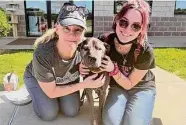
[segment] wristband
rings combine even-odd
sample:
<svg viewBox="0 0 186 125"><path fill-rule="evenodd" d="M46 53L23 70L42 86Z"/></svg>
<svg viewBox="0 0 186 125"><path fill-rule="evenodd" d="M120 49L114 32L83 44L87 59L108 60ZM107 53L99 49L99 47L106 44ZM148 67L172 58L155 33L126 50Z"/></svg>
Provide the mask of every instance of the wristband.
<svg viewBox="0 0 186 125"><path fill-rule="evenodd" d="M117 74L119 71L119 69L117 63L114 63L114 67L113 71L109 72L109 76L113 76Z"/></svg>

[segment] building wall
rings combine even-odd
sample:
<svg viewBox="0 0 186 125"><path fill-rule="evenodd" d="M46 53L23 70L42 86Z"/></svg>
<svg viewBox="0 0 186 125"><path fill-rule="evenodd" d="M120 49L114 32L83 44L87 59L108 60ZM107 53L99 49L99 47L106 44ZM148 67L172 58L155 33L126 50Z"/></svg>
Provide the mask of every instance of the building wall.
<svg viewBox="0 0 186 125"><path fill-rule="evenodd" d="M148 34L150 36L186 36L186 15L176 15L174 14L175 6L175 1L153 1L152 6L152 13L150 22L150 26ZM112 29L111 28L114 15L114 2L112 1L95 1L94 4L95 8L94 6L94 36L97 36L102 33L112 31Z"/></svg>
<svg viewBox="0 0 186 125"><path fill-rule="evenodd" d="M150 36L186 36L186 15L176 15L174 14L175 6L175 1L153 1L152 10L152 14L149 31L148 34Z"/></svg>
<svg viewBox="0 0 186 125"><path fill-rule="evenodd" d="M18 4L19 5L19 9L16 10L15 14L20 15L24 15L25 14L24 9L24 1L22 0L23 1L19 0L21 1L16 1L14 0L13 3ZM11 1L0 1L0 7L6 10L7 4L11 3L13 2Z"/></svg>
<svg viewBox="0 0 186 125"><path fill-rule="evenodd" d="M25 12L24 1L15 1L15 3L19 4L19 10L17 10L18 20L18 36L26 36L26 27Z"/></svg>
<svg viewBox="0 0 186 125"><path fill-rule="evenodd" d="M114 2L112 1L94 1L94 36L96 37L101 34L105 32L109 32L113 30L111 28L112 24L114 15Z"/></svg>
<svg viewBox="0 0 186 125"><path fill-rule="evenodd" d="M186 36L186 15L176 15L174 14L175 6L175 0L173 1L153 1L152 6L152 13L150 22L150 26L148 34L150 36ZM112 25L114 16L114 1L96 1L98 0L94 1L94 28L93 26L94 34L92 34L96 37L100 34L107 32L111 32L113 30L111 29ZM24 2L22 1L15 1L13 2L19 4L19 11L18 9L16 13L18 16L18 36L26 36L26 23L25 19ZM5 8L6 8L6 4L10 2L8 1L4 1L0 2L0 7Z"/></svg>
<svg viewBox="0 0 186 125"><path fill-rule="evenodd" d="M26 27L25 14L24 5L24 1L23 0L21 1L14 1L14 3L19 5L19 9L17 9L15 13L18 17L18 26L17 24L18 30L18 36L26 36ZM12 3L12 1L0 1L0 7L4 9L5 10L6 10L7 4ZM11 14L9 12L6 13ZM9 34L12 35L12 33Z"/></svg>

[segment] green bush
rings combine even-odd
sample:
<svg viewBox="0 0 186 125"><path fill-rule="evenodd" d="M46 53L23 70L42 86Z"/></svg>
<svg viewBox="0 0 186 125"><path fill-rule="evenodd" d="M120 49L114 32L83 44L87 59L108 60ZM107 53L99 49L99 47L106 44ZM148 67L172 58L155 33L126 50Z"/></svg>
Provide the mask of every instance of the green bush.
<svg viewBox="0 0 186 125"><path fill-rule="evenodd" d="M11 28L11 26L12 25L8 24L8 18L6 13L1 7L0 9L0 19L1 17L0 22L0 36L6 36L9 32Z"/></svg>

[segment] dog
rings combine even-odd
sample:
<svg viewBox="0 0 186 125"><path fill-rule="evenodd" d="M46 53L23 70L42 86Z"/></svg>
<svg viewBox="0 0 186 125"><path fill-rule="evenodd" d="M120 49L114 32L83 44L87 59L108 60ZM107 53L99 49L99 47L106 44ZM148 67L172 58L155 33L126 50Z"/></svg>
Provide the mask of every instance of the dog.
<svg viewBox="0 0 186 125"><path fill-rule="evenodd" d="M4 76L3 81L5 91L11 91L16 90L18 83L18 77L15 73L11 72L9 73L8 73Z"/></svg>
<svg viewBox="0 0 186 125"><path fill-rule="evenodd" d="M106 43L105 43L98 39L91 37L93 38L88 38L82 42L80 49L81 57L82 55L82 60L85 66L88 67L91 72L91 74L94 73L98 73L98 76L103 73L106 77L106 79L104 84L102 87L94 89L90 89L88 88L83 91L82 99L86 95L87 98L89 103L90 103L91 119L91 125L102 125L102 112L106 97L106 90L108 87L110 80L109 74L105 72L101 72L100 68L101 64L102 61L104 57L110 50L110 46ZM93 91L94 90L97 94L99 98L99 106L97 116L96 115L94 106Z"/></svg>

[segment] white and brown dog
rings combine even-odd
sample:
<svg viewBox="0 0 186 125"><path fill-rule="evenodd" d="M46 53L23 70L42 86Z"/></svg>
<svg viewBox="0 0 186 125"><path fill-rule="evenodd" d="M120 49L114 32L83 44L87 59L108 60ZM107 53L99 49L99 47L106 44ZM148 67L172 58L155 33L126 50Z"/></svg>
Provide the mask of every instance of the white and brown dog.
<svg viewBox="0 0 186 125"><path fill-rule="evenodd" d="M101 65L101 63L105 55L109 52L110 48L110 46L106 43L103 42L96 38L88 38L81 44L80 48L80 52L82 57L82 60L85 66L88 67L92 74L93 73L98 73L99 75L103 73L105 74L106 78L104 85L102 87L94 89L90 89L88 88L84 90L82 98L86 95L89 103L90 103L91 119L91 125L102 125L102 112L106 97L106 90L108 87L110 80L108 73L104 72L100 72L102 71L99 69ZM99 98L99 105L98 114L96 115L95 111L93 94L93 90L96 92Z"/></svg>

